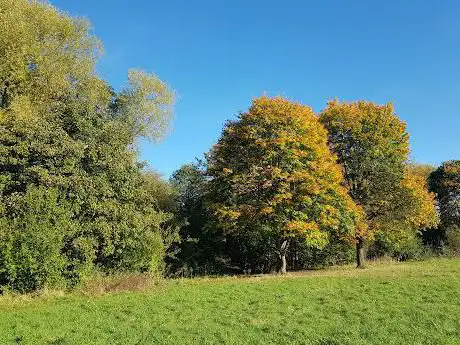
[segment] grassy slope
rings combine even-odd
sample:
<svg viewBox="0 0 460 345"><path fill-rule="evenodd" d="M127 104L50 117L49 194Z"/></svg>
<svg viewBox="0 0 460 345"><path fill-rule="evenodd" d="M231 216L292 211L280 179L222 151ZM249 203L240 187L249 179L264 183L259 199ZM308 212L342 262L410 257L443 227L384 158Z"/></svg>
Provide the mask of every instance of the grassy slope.
<svg viewBox="0 0 460 345"><path fill-rule="evenodd" d="M366 270L343 268L277 277L205 279L170 281L152 291L123 293L94 297L71 295L61 297L21 298L0 297L0 344L124 344L313 344L317 345L358 344L460 344L460 260L439 260L398 264L378 264Z"/></svg>

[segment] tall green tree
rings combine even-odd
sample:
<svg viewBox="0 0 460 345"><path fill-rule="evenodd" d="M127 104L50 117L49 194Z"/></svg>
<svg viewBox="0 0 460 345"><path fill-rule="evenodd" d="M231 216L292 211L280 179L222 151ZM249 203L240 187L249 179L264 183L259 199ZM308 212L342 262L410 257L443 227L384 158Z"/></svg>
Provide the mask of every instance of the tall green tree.
<svg viewBox="0 0 460 345"><path fill-rule="evenodd" d="M129 71L127 87L117 94L97 76L95 67L101 52L101 44L93 34L87 21L70 17L45 2L22 0L0 0L0 20L3 28L0 37L0 163L0 214L4 244L1 255L9 257L8 266L0 267L3 273L0 285L14 286L14 266L38 261L21 260L15 251L24 248L19 242L26 239L21 235L23 220L31 218L25 206L18 212L18 205L29 205L30 212L43 206L38 202L35 206L30 196L40 192L50 200L47 210L55 203L57 214L65 215L72 226L63 225L59 251L66 264L61 274L72 284L78 282L84 273L94 268L109 272L126 270L141 271L157 271L162 264L165 244L162 231L171 216L143 194L148 184L142 173L142 165L137 159L136 142L139 137L155 140L162 138L171 117L174 95L170 88L155 76L135 70ZM55 222L45 217L53 213L46 211L42 220L30 221L27 230L41 232L40 238L53 237L53 229L41 225ZM47 279L37 278L39 282L45 283Z"/></svg>
<svg viewBox="0 0 460 345"><path fill-rule="evenodd" d="M194 164L185 164L173 173L170 179L170 185L177 193L177 210L176 215L180 224L180 232L181 242L176 244L178 252L175 259L172 263L173 274L178 275L186 275L220 273L220 268L217 262L218 258L222 255L221 250L221 245L218 234L205 227L209 219L209 214L207 206L208 180L205 175L201 162Z"/></svg>
<svg viewBox="0 0 460 345"><path fill-rule="evenodd" d="M363 208L368 225L368 232L356 233L357 266L361 268L364 264L364 241L368 238L373 238L375 233L383 231L387 234L397 228L406 230L412 226L428 226L436 223L436 215L432 201L432 196L428 195L425 183L416 178L414 174L410 174L406 165L409 153L409 136L407 132L405 123L397 117L391 104L379 105L370 102L360 101L352 103L343 103L336 101L331 101L320 115L320 120L328 130L329 143L333 151L337 154L338 160L342 167L349 193L355 202ZM423 218L423 212L428 209L427 218Z"/></svg>
<svg viewBox="0 0 460 345"><path fill-rule="evenodd" d="M442 248L442 243L447 240L449 250L456 254L460 252L460 160L451 160L443 163L429 176L430 188L436 195L436 200L440 215L440 225L438 231L434 234L431 233L431 240L435 240L435 245Z"/></svg>
<svg viewBox="0 0 460 345"><path fill-rule="evenodd" d="M444 226L455 225L460 227L460 160L453 160L442 163L430 176L430 187L432 191L436 193L438 205L440 212L441 221Z"/></svg>
<svg viewBox="0 0 460 345"><path fill-rule="evenodd" d="M210 201L215 221L213 225L229 233L262 233L274 240L274 248L266 248L266 252L275 252L280 257L280 272L286 272L287 266L286 256L292 238L300 238L311 246L320 248L325 246L333 235L348 237L355 232L355 228L360 220L360 211L353 202L342 185L343 178L335 157L330 152L327 145L327 133L310 108L279 98L262 97L254 100L248 112L239 115L237 120L227 123L220 139L207 156L207 172L210 177Z"/></svg>

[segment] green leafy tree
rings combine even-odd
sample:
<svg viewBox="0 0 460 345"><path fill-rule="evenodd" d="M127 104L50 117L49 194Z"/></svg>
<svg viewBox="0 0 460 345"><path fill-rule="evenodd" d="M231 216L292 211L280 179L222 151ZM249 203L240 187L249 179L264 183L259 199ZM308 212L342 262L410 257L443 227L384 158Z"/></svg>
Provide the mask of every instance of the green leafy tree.
<svg viewBox="0 0 460 345"><path fill-rule="evenodd" d="M266 252L275 252L280 258L280 272L285 272L287 264L286 255L292 238L300 238L311 246L320 248L328 244L330 236L351 237L360 219L360 212L348 195L346 189L342 186L343 178L335 157L330 152L327 145L327 133L310 108L279 98L262 97L254 100L248 112L239 115L237 120L228 122L218 142L207 156L207 172L210 177L210 200L215 220L214 226L228 233L263 233L273 240L274 248L266 248Z"/></svg>
<svg viewBox="0 0 460 345"><path fill-rule="evenodd" d="M441 223L445 226L453 225L460 226L460 160L453 160L445 162L430 175L430 187L432 191L436 193L438 205L440 212Z"/></svg>
<svg viewBox="0 0 460 345"><path fill-rule="evenodd" d="M217 273L218 267L216 260L220 255L220 245L218 236L213 232L207 230L205 226L209 218L209 213L206 206L206 199L208 186L208 182L200 162L196 164L185 164L173 173L170 179L170 184L177 194L177 209L176 216L180 225L180 232L181 242L177 244L177 254L175 260L171 261L172 269L172 273L176 275L187 275Z"/></svg>
<svg viewBox="0 0 460 345"><path fill-rule="evenodd" d="M429 178L430 188L436 195L437 206L440 214L440 224L439 231L443 240L447 240L450 250L455 254L460 253L460 209L460 160L453 160L442 163L440 167L433 171ZM436 237L435 238L439 237L439 232Z"/></svg>
<svg viewBox="0 0 460 345"><path fill-rule="evenodd" d="M48 190L58 194L50 205L55 205L57 214L65 214L72 226L62 226L60 260L66 263L61 275L72 285L78 283L87 271L96 268L104 272L129 271L146 271L157 272L163 265L163 256L168 242L164 237L171 215L160 207L154 196L146 197L144 192L151 186L143 175L136 151L136 140L141 137L156 141L163 136L171 117L174 96L170 88L155 76L138 71L129 71L129 85L119 93L114 92L95 72L96 63L101 51L101 45L91 31L87 21L70 17L44 2L21 0L0 0L0 21L4 29L0 38L0 122L0 197L3 238L7 239L8 256L1 264L21 260L14 249L26 248L17 243L26 238L20 235L22 220L31 217L25 208L21 213L13 212L14 206L30 202L28 195L37 188L45 195ZM56 238L50 226L39 226L41 238ZM3 276L0 285L20 286ZM48 282L43 278L27 278L31 281ZM31 288L39 288L41 284L26 284ZM0 267L3 272L13 272ZM43 224L51 224L45 219Z"/></svg>

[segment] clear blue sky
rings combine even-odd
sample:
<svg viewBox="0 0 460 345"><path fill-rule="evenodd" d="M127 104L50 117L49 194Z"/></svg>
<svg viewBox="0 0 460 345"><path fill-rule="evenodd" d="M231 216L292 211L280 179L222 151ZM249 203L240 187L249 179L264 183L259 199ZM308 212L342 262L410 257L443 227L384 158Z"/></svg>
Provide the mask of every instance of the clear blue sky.
<svg viewBox="0 0 460 345"><path fill-rule="evenodd" d="M460 1L429 0L359 1L319 1L185 0L179 1L119 0L105 1L83 0L51 0L52 4L72 14L89 18L95 27L95 33L103 41L106 53L99 66L100 74L117 89L123 86L128 68L140 68L155 73L174 88L178 97L171 134L160 144L141 144L141 155L153 168L167 176L181 165L202 156L218 138L226 120L247 109L252 98L263 94L284 96L311 106L319 112L329 99L355 100L364 99L380 103L393 102L400 117L407 122L411 136L412 159L425 163L437 164L448 159L460 158L460 40Z"/></svg>

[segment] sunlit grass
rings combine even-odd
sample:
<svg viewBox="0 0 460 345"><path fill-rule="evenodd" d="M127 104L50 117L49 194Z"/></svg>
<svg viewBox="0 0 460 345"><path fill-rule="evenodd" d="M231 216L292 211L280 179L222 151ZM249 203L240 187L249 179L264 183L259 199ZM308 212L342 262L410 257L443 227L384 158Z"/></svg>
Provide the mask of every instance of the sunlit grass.
<svg viewBox="0 0 460 345"><path fill-rule="evenodd" d="M179 344L364 344L460 344L460 259L440 259L421 262L401 263L382 262L373 264L366 270L355 270L353 266L275 276L181 279L165 282L140 291L89 295L77 294L50 294L40 297L0 297L0 344Z"/></svg>

